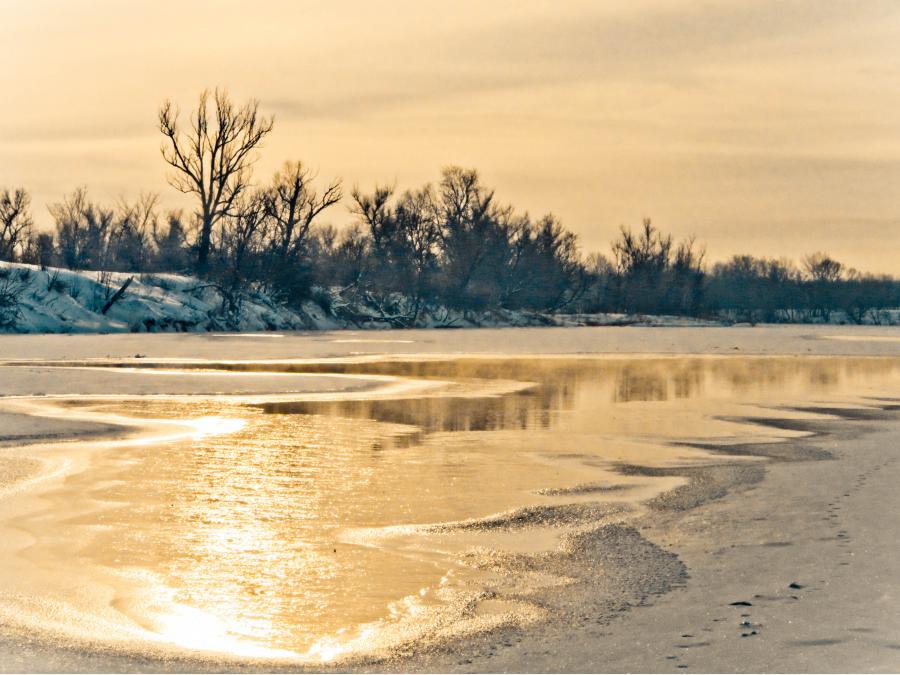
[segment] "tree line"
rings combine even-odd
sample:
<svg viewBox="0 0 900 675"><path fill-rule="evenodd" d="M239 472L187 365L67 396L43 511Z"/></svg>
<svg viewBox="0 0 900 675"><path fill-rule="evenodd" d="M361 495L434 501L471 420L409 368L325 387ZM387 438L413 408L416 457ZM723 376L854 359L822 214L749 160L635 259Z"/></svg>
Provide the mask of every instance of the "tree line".
<svg viewBox="0 0 900 675"><path fill-rule="evenodd" d="M860 274L822 252L806 256L799 266L790 261L738 255L725 262L707 265L703 248L692 238L677 242L646 220L636 231L623 226L608 255L582 256L575 237L552 214L535 219L501 202L473 168L445 167L438 182L403 191L388 185L376 185L370 192L354 187L348 196L354 223L340 230L322 222L325 215L346 199L339 178L316 188L317 176L300 161L288 161L267 183L255 184L252 171L258 152L275 121L261 115L256 100L236 106L224 91L204 92L184 125L174 104L166 101L158 110L158 127L163 139L161 150L173 189L194 196L194 210L161 212L156 194L108 205L96 202L81 188L48 206L55 227L40 233L34 227L27 191L0 188L0 260L91 270L193 273L216 285L236 308L247 292L260 291L292 307L328 291L334 298L360 298L389 312L403 311L410 326L427 306L479 311L499 308L554 312L616 312L726 318L739 321L830 321L835 314L854 322L884 321L883 309L900 307L900 284L891 277Z"/></svg>

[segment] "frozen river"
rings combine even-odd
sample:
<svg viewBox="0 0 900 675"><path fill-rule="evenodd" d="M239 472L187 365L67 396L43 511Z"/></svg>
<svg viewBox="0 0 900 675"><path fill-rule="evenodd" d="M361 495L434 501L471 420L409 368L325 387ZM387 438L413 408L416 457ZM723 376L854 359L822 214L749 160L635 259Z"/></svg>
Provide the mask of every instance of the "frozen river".
<svg viewBox="0 0 900 675"><path fill-rule="evenodd" d="M571 542L648 515L648 505L685 490L691 470L729 463L755 481L763 458L744 451L749 443L783 443L804 434L785 421L821 419L834 409L885 406L900 392L900 340L894 328L523 329L282 335L0 336L0 621L7 631L41 635L49 642L143 654L191 653L315 663L391 652L411 644L435 643L513 625L526 627L552 618L535 596L571 582L564 562L544 563L549 555L588 555ZM648 583L676 585L683 571L661 558Z"/></svg>

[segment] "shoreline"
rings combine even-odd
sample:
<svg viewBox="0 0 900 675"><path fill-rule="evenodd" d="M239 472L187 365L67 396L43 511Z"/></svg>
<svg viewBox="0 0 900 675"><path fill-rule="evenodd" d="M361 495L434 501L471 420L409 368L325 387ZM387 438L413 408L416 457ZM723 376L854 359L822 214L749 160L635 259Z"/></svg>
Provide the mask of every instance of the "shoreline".
<svg viewBox="0 0 900 675"><path fill-rule="evenodd" d="M890 530L861 543L864 548L859 558L848 522L878 531L878 522L900 502L894 488L900 457L895 448L900 440L900 415L893 403L880 412L849 409L837 420L795 421L812 435L773 443L746 444L742 450L768 459L748 473L733 463L690 470L674 469L672 473L693 475L688 485L671 491L648 503L653 513L631 524L649 550L659 556L673 555L685 568L663 591L652 586L602 615L590 614L600 604L565 589L569 614L524 631L516 628L460 646L443 646L430 653L378 664L377 670L428 672L685 672L895 672L900 664L900 623L893 604L900 599L894 541ZM836 596L862 612L850 618L829 607ZM864 487L880 479L877 493L866 495ZM722 453L729 454L734 446L721 446Z"/></svg>
<svg viewBox="0 0 900 675"><path fill-rule="evenodd" d="M470 636L461 642L435 643L423 654L418 643L387 658L360 657L320 664L261 661L209 655L180 656L163 649L155 656L75 645L59 646L0 629L0 671L39 670L205 671L214 670L245 671L371 671L568 670L675 672L685 665L698 670L735 670L727 661L702 661L694 655L712 647L713 641L680 638L681 647L673 647L656 662L650 658L651 650L637 660L628 642L636 639L645 644L663 644L646 636L647 612L669 612L680 620L654 622L654 630L671 633L687 615L717 613L714 629L732 629L734 608L723 601L705 608L683 597L698 593L697 585L715 585L707 578L714 564L723 565L700 551L715 542L733 541L742 534L729 524L734 512L762 508L767 519L780 501L796 502L803 483L794 482L790 491L773 490L773 477L811 467L834 477L857 443L869 448L871 435L900 439L899 406L887 402L885 411L829 408L825 414L840 415L840 419L798 420L747 418L748 422L785 426L812 434L775 443L752 443L718 448L726 455L750 454L767 458L761 463L730 462L724 455L722 465L649 471L688 477L689 483L646 503L652 514L624 524L597 527L598 537L587 543L604 556L618 555L615 565L606 565L604 584L580 583L562 591L563 601L555 612L564 612L569 636L560 636L552 627L555 621L539 622L526 628L511 626ZM758 545L764 554L775 555L796 551L794 542L778 541ZM894 670L900 661L900 652L895 651L870 669ZM766 505L746 501L752 491L770 493ZM610 580L609 571L621 568L625 559L631 560L624 578ZM699 530L713 522L722 534L711 539ZM737 560L726 572L741 579L747 575ZM798 570L793 581L807 588L808 570ZM649 470L643 467L620 466L622 474ZM701 631L686 629L681 635L693 636L710 628L705 625ZM569 662L560 661L561 654L580 655ZM802 525L814 529L818 523L808 518ZM548 647L545 661L540 658L539 647ZM764 643L763 633L757 628L756 643ZM748 670L762 668L745 659ZM880 453L883 468L893 465ZM588 586L594 586L594 595L583 595ZM685 540L673 545L674 533ZM760 537L766 528L757 525ZM693 667L685 660L690 653Z"/></svg>
<svg viewBox="0 0 900 675"><path fill-rule="evenodd" d="M706 314L684 315L613 311L582 312L541 309L492 307L488 309L452 308L434 300L421 303L395 293L387 302L395 307L387 314L383 302L359 295L343 298L339 288L312 288L308 298L289 307L258 289L244 288L237 309L225 310L233 300L214 285L193 277L170 273L104 272L55 268L0 261L0 273L17 275L22 287L7 312L12 317L0 332L29 334L202 333L228 331L257 333L299 330L323 331L342 330L384 331L394 329L459 329L493 327L728 327L736 324L755 325L752 314L708 309ZM899 325L899 309L866 309L861 317L835 307L826 320L805 306L803 315L776 309L767 317L784 325ZM129 289L107 308L104 304L117 288Z"/></svg>
<svg viewBox="0 0 900 675"><path fill-rule="evenodd" d="M781 325L760 327L686 328L579 327L575 328L485 328L448 332L425 329L381 331L374 341L366 331L283 332L280 339L233 333L194 333L81 335L35 334L0 334L0 351L4 362L103 360L217 360L224 354L253 352L252 361L292 360L299 356L308 361L331 359L393 358L414 355L428 358L447 353L447 338L452 336L452 355L516 356L521 355L668 355L687 356L732 354L736 355L893 356L900 354L900 336L896 328L867 326ZM103 352L98 352L98 340L102 340Z"/></svg>
<svg viewBox="0 0 900 675"><path fill-rule="evenodd" d="M491 560L498 570L507 573L497 588L488 588L468 611L478 616L482 602L490 606L489 614L499 626L487 632L471 631L461 641L439 636L439 632L426 633L426 639L403 643L377 654L370 652L330 662L303 662L189 651L161 643L149 647L90 643L78 638L78 643L61 641L50 634L25 636L6 627L0 628L0 670L117 670L236 671L355 671L514 670L634 670L637 662L624 646L631 641L642 640L646 629L624 628L616 633L616 626L634 625L643 626L644 619L637 619L659 606L673 604L670 618L659 626L669 630L681 620L682 613L690 614L703 605L692 599L686 606L676 600L692 593L697 579L706 579L709 569L728 553L727 548L749 534L761 540L767 527L789 508L793 510L798 522L811 531L818 527L815 514L800 513L797 506L813 501L803 490L809 487L802 478L807 472L828 474L837 484L854 466L846 466L835 474L835 467L843 455L854 453L857 445L867 443L866 438L856 438L863 432L888 435L896 441L900 435L900 400L892 398L895 379L887 379L887 373L895 378L896 340L881 339L870 345L867 340L820 339L836 336L827 333L815 335L790 331L763 332L771 341L758 343L760 353L752 354L737 349L698 354L633 350L592 354L583 351L567 355L565 344L553 343L555 350L541 353L542 342L535 351L516 353L515 346L519 333L508 333L514 342L503 361L534 361L537 365L544 355L549 359L573 358L576 371L579 357L600 361L659 359L665 364L669 358L707 363L711 360L720 362L713 371L723 377L758 377L760 362L796 359L797 363L836 358L836 366L809 370L805 366L785 371L795 376L786 382L802 383L803 379L795 373L806 373L822 384L834 383L834 387L821 389L823 397L793 396L791 392L805 390L792 387L777 393L776 398L748 399L749 409L739 399L724 407L719 402L708 409L700 432L695 436L683 433L685 418L670 430L671 435L656 433L662 443L677 453L677 445L713 458L703 466L665 465L648 466L627 463L628 455L618 455L620 462L612 464L624 483L668 481L666 492L654 498L624 496L639 507L619 514L612 508L625 492L616 493L616 488L628 488L609 476L603 478L602 489L589 482L568 485L563 489L538 490L536 494L571 499L571 503L530 507L462 521L435 522L434 532L463 532L467 541L470 532L498 554ZM472 362L455 367L456 377L485 377L482 387L467 385L455 394L469 397L479 388L487 393L508 393L510 380L497 379L494 369L480 369L493 357L488 350L477 353L455 353L429 346L416 356L406 352L412 347L407 342L397 343L402 352L386 353L346 352L356 346L342 347L343 353L325 355L303 351L304 359L295 358L299 347L328 344L328 340L309 341L311 336L301 335L265 342L286 345L292 342L293 359L282 352L269 353L257 342L248 352L261 358L230 360L221 375L247 374L233 382L241 382L242 395L228 397L234 403L253 405L254 400L285 397L290 400L299 398L296 393L262 394L276 382L293 388L288 376L299 376L301 382L316 382L304 397L313 400L331 397L378 398L379 390L392 400L400 395L401 400L430 395L421 384L437 384L438 388L433 394L452 398L453 385L447 388L448 364L433 363L437 360ZM108 376L115 379L125 366L129 378L135 382L148 382L163 376L153 387L168 391L172 374L186 375L189 382L200 366L207 373L218 366L204 358L209 349L221 354L226 352L221 340L187 341L160 336L147 341L147 347L156 353L136 359L116 356L122 343L113 339L103 345L113 351L102 358L96 349L93 357L70 353L71 342L82 342L77 338L60 339L52 355L53 367L44 359L45 371L65 379L64 372L77 373L87 366L93 374L69 382L82 382L78 391L88 392L103 386L94 380ZM510 580L517 573L542 572L543 565L552 577L572 576L572 587L544 587L522 584L531 595L518 598L539 610L535 621L524 617L525 625L504 617L505 606L518 600L514 594L517 590ZM33 373L41 369L36 361L22 362L13 352L0 366L15 382L20 376L36 383ZM771 554L788 554L801 548L790 536L775 536L770 534L762 551ZM680 655L676 652L657 656L665 661L662 667L646 658L645 670L671 672L681 664L695 669L697 664L664 657ZM866 382L867 373L880 375L882 384L879 388L840 389L840 382ZM553 551L527 543L548 535L564 533L562 545ZM772 477L781 475L786 470L792 471L801 479L773 490L768 487ZM674 349L681 340L680 331L649 333L657 342L665 341ZM715 650L713 642L698 646L685 637L679 650L695 650L701 655ZM727 568L720 568L720 572L744 578L750 573L741 569L741 560L730 560ZM147 399L148 389L142 384L130 395L111 395L115 398ZM0 398L0 411L5 401L12 407L29 405L22 397ZM345 387L355 379L364 383L368 375L372 388L368 394L357 387ZM195 362L186 362L179 353L180 345L190 345ZM887 523L883 513L870 510L866 516L872 523ZM510 555L504 543L520 539L524 545L511 548L526 552ZM554 633L555 626L567 626L574 635L568 638ZM553 654L579 654L569 663L554 660ZM748 523L742 522L741 512L755 509L758 514ZM697 523L718 528L714 536L692 526ZM746 366L724 367L732 358L749 360ZM528 369L513 372L520 386L528 376ZM270 367L278 378L255 382L252 377L266 377ZM794 641L836 640L835 636L814 638L806 636ZM729 670L734 666L705 665L704 670ZM863 351L863 354L829 354L836 347L843 351ZM838 365L843 358L860 360L858 365ZM544 551L538 565L533 564L533 551ZM53 406L60 405L51 394L43 404ZM861 330L847 335L865 338L870 332ZM687 628L681 635L696 635L700 629ZM561 330L549 332L566 339L569 331ZM704 632L721 628L718 620L715 626L701 626ZM185 398L221 397L208 392L204 394ZM182 394L174 395L157 393L164 398L183 398ZM581 336L604 334L603 330L588 333L586 328ZM704 587L712 587L718 580L702 581ZM692 372L686 364L674 373ZM193 384L190 389L207 388L207 384ZM754 339L753 331L742 331L748 339ZM799 350L798 345L810 345L814 350ZM314 406L310 410L341 410ZM41 357L44 351L37 349L32 357ZM706 600L707 610L718 602ZM381 342L376 347L380 350L391 343ZM648 457L639 454L637 461L643 463ZM391 381L400 386L399 392L389 385ZM888 359L883 367L878 365L878 359ZM469 347L463 340L458 346L464 350ZM755 496L761 492L767 496L761 501ZM802 580L789 582L809 587ZM488 335L497 336L499 331L485 331ZM610 373L608 366L601 366L601 372ZM538 645L543 645L545 654L538 653ZM669 372L669 366L663 364L662 371ZM73 438L82 445L85 438ZM426 341L413 347L431 345ZM330 394L322 389L338 389ZM675 389L668 394L677 398ZM786 529L776 523L774 529ZM771 624L771 618L759 623ZM662 645L662 636L654 640ZM774 591L761 595L775 596ZM816 488L825 481L813 483ZM883 588L891 589L889 581ZM52 445L56 439L47 439Z"/></svg>

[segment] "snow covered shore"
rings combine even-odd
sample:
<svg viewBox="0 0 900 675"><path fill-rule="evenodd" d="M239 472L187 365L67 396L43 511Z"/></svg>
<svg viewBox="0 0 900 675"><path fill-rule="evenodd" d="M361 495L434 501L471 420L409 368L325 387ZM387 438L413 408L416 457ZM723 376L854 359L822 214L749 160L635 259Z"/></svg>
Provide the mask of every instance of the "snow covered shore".
<svg viewBox="0 0 900 675"><path fill-rule="evenodd" d="M260 292L249 292L236 303L229 303L218 287L194 277L172 274L136 274L117 272L76 271L5 262L0 262L0 332L43 333L182 332L292 330L319 330L411 327L430 328L526 326L679 325L722 325L716 322L680 317L655 316L651 317L616 314L557 314L504 310L465 312L429 306L418 312L414 321L409 323L409 311L395 311L405 300L400 298L391 308L363 299L348 301L336 292L321 292L317 301L309 300L297 309L285 307ZM2 308L4 288L16 304ZM119 298L113 299L130 278L129 283Z"/></svg>

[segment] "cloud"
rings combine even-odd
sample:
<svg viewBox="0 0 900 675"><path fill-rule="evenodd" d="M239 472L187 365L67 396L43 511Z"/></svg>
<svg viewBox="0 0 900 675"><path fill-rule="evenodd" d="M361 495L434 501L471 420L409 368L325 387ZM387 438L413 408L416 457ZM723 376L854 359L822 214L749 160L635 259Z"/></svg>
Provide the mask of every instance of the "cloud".
<svg viewBox="0 0 900 675"><path fill-rule="evenodd" d="M900 130L896 29L900 6L895 0L826 3L819 0L588 0L427 3L399 0L389 5L352 0L330 3L259 0L251 6L237 0L182 3L173 22L171 7L149 1L82 0L77 6L34 0L13 5L17 20L0 27L0 40L13 56L12 67L0 71L0 88L8 95L0 132L0 167L5 181L40 184L44 195L57 195L83 182L130 194L149 188L166 191L154 125L155 106L168 95L188 110L202 87L225 84L236 98L258 97L265 112L276 114L276 131L266 142L261 173L288 155L301 157L352 184L397 176L432 176L446 162L464 162L497 179L498 195L534 212L553 210L590 242L606 242L618 224L658 214L661 225L682 229L702 221L713 238L717 222L736 250L776 236L791 222L801 229L833 217L832 241L844 245L861 224L893 222L892 181L899 180ZM729 229L728 222L748 223L746 228Z"/></svg>

